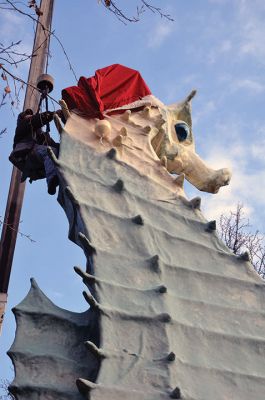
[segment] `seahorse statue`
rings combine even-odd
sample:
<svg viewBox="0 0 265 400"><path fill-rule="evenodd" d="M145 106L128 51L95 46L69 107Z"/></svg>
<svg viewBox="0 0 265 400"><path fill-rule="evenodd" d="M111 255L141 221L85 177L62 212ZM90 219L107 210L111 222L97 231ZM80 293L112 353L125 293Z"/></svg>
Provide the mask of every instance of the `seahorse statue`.
<svg viewBox="0 0 265 400"><path fill-rule="evenodd" d="M59 160L50 153L58 169L60 188L58 199L69 220L69 238L82 248L87 258L86 271L76 266L75 270L89 289L83 293L90 309L80 314L58 308L41 291L34 280L27 296L14 310L17 322L16 338L9 352L17 374L10 389L18 400L90 399L95 400L165 400L170 398L188 400L263 400L265 391L265 344L264 283L250 265L247 252L238 258L221 242L216 233L215 221L206 221L200 210L200 197L187 201L183 188L183 182L185 177L199 189L215 193L222 186L229 183L230 173L227 169L215 171L207 167L195 152L191 120L191 102L194 92L178 105L166 106L149 94L126 105L101 111L99 117L86 118L61 102L67 122L63 127L55 120L62 137Z"/></svg>

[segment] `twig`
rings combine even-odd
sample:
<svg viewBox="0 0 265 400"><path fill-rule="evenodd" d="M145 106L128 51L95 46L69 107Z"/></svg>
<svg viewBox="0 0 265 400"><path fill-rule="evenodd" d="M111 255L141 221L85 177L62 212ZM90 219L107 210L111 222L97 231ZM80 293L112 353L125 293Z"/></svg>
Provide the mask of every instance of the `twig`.
<svg viewBox="0 0 265 400"><path fill-rule="evenodd" d="M141 0L145 7L154 13L158 13L162 19L163 18L168 19L170 21L174 21L174 19L168 14L166 14L162 12L161 8L157 7L154 6L148 3L146 2L148 1L142 0Z"/></svg>
<svg viewBox="0 0 265 400"><path fill-rule="evenodd" d="M232 250L234 254L239 255L247 250L249 254L251 263L259 275L263 278L265 277L265 239L264 235L260 234L258 230L253 233L249 231L251 227L249 220L244 217L243 205L239 203L235 212L231 211L230 212L229 216L221 215L219 222L219 233L221 238L227 246Z"/></svg>
<svg viewBox="0 0 265 400"><path fill-rule="evenodd" d="M14 80L20 82L24 85L28 86L35 90L39 93L40 93L40 90L34 85L30 83L26 82L21 78L16 76L9 71L2 65L0 63L0 69L1 69ZM52 100L59 105L60 105L58 101L53 98L50 94L47 94L48 97Z"/></svg>
<svg viewBox="0 0 265 400"><path fill-rule="evenodd" d="M13 227L11 224L6 223L1 219L2 217L0 216L0 226L4 225L8 227L10 229L16 232L22 237L24 237L31 241L29 242L36 243L36 241L35 240L30 237L32 236L22 233L21 231L14 228Z"/></svg>
<svg viewBox="0 0 265 400"><path fill-rule="evenodd" d="M145 0L141 0L141 5L136 7L136 16L134 16L130 17L123 12L122 9L117 6L115 1L111 0L105 1L106 1L102 2L103 6L116 16L118 20L125 24L127 23L125 22L137 22L140 20L141 16L146 10L150 10L151 12L159 14L161 18L164 18L170 21L174 21L174 20L169 14L165 14L162 10L161 8L157 7L154 6Z"/></svg>
<svg viewBox="0 0 265 400"><path fill-rule="evenodd" d="M63 52L66 57L69 67L73 74L76 80L77 81L78 81L77 77L69 58L63 45L61 41L55 33L43 25L38 19L34 17L30 14L20 9L10 0L6 0L6 1L12 8L12 9L25 16L29 18L37 24L40 24L41 28L42 26L43 31L47 32L49 35L50 36L52 35L57 41L59 44Z"/></svg>
<svg viewBox="0 0 265 400"><path fill-rule="evenodd" d="M5 128L1 130L0 133L0 139L2 136L3 135L7 132L7 128Z"/></svg>

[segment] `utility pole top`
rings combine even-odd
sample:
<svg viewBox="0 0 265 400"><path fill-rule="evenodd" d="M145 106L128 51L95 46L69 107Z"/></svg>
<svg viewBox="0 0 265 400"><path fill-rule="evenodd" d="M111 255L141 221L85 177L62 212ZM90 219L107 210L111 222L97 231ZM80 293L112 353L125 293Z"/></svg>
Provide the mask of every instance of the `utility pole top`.
<svg viewBox="0 0 265 400"><path fill-rule="evenodd" d="M17 168L13 167L6 208L1 238L0 249L0 333L6 303L11 270L15 248L23 200L25 188L25 182L21 183L21 173ZM50 38L50 34L53 10L54 0L42 0L40 6L42 13L38 20L35 36L32 54L36 55L31 60L28 78L28 83L36 87L38 77L45 72ZM28 85L26 91L23 110L30 108L35 112L37 111L39 95L36 96L36 90Z"/></svg>

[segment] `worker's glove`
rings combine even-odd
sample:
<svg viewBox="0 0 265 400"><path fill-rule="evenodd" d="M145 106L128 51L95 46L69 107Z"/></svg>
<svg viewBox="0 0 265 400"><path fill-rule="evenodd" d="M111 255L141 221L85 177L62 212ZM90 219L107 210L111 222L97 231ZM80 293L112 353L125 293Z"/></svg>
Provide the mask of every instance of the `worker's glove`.
<svg viewBox="0 0 265 400"><path fill-rule="evenodd" d="M60 118L62 119L63 117L63 113L61 109L57 110L56 110L55 114L56 113L59 117Z"/></svg>

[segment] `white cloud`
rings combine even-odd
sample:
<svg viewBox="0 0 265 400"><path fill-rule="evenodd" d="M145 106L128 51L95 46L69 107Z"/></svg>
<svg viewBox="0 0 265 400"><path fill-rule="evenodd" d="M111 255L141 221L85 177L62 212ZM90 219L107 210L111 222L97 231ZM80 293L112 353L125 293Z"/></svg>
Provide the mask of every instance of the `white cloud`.
<svg viewBox="0 0 265 400"><path fill-rule="evenodd" d="M9 58L3 53L1 62L4 64L7 69L17 77L21 78L26 80L30 62L30 58L15 65L9 64L8 62L18 61L30 55L32 51L32 48L34 33L32 29L32 35L29 34L28 25L29 22L26 17L21 16L16 12L6 10L1 12L0 19L0 40L2 44L6 47L11 45L12 43L16 43L20 41L20 43L12 48L13 51L21 55L12 55L13 60ZM8 81L13 93L15 91L13 79L9 77ZM20 94L20 98L24 96L23 90ZM16 87L17 89L21 86L17 83Z"/></svg>
<svg viewBox="0 0 265 400"><path fill-rule="evenodd" d="M265 91L265 86L262 82L258 82L257 80L245 78L245 79L234 80L232 83L231 89L233 92L239 90L243 89L253 93L254 94L259 94Z"/></svg>
<svg viewBox="0 0 265 400"><path fill-rule="evenodd" d="M225 39L227 40L223 40L220 45L219 49L220 53L223 53L228 52L232 49L232 45L231 40Z"/></svg>
<svg viewBox="0 0 265 400"><path fill-rule="evenodd" d="M51 293L51 297L58 298L56 299L61 298L63 297L63 293L61 292L56 291L52 291Z"/></svg>
<svg viewBox="0 0 265 400"><path fill-rule="evenodd" d="M8 44L13 41L17 41L21 39L21 37L20 37L24 30L23 25L24 20L23 19L20 15L14 12L6 10L7 11L2 11L0 21L1 22L0 27L0 31L1 41L3 41Z"/></svg>
<svg viewBox="0 0 265 400"><path fill-rule="evenodd" d="M221 4L222 5L230 1L231 0L207 0L211 3L216 4Z"/></svg>
<svg viewBox="0 0 265 400"><path fill-rule="evenodd" d="M219 44L215 45L215 47L211 49L208 55L208 60L210 64L212 64L218 61L219 57L224 55L225 53L229 53L233 48L233 46L232 41L228 39L223 39Z"/></svg>
<svg viewBox="0 0 265 400"><path fill-rule="evenodd" d="M255 192L254 188L260 188L257 183L260 179L264 179L264 173L252 175L249 175L246 167L244 166L241 171L235 160L230 159L230 162L226 162L229 160L222 159L222 163L218 166L232 166L232 179L229 186L221 188L218 194L212 195L203 195L202 197L208 199L202 203L204 213L209 220L215 219L219 220L221 214L229 214L230 211L235 209L236 205L243 202L245 215L251 217L254 212L256 203L262 201L262 196L264 196L264 192L262 189L262 195L259 195L259 191ZM213 166L210 161L209 165ZM223 155L219 152L219 156Z"/></svg>
<svg viewBox="0 0 265 400"><path fill-rule="evenodd" d="M264 22L265 16L265 0L208 0L211 11L206 25L203 29L209 40L209 45L205 47L203 54L209 64L215 64L220 60L221 62L229 56L228 62L238 63L240 58L246 60L251 58L264 65L265 61L265 48L264 44L265 30L265 26ZM224 18L222 14L224 11L227 15L227 22Z"/></svg>
<svg viewBox="0 0 265 400"><path fill-rule="evenodd" d="M149 32L148 45L149 47L153 48L157 48L161 46L164 41L168 38L174 30L174 26L173 24L169 24L168 21L160 21L154 28L154 29Z"/></svg>
<svg viewBox="0 0 265 400"><path fill-rule="evenodd" d="M252 136L251 143L244 136L244 126L239 123L222 122L222 125L218 124L213 129L215 133L213 142L208 141L207 150L207 157L203 160L213 169L228 168L232 170L232 178L229 185L220 189L219 193L214 195L201 193L202 207L206 218L210 220L214 219L219 220L221 214L227 214L236 207L237 203L243 203L245 215L256 225L255 228L262 230L261 224L264 217L265 193L265 169L261 164L265 164L264 156L265 152L265 139L261 140L259 132L255 132ZM258 216L255 215L255 208L261 210ZM193 190L192 196L198 196L198 192ZM257 166L257 157L261 163L259 169Z"/></svg>
<svg viewBox="0 0 265 400"><path fill-rule="evenodd" d="M216 110L216 106L213 100L206 102L201 109L197 110L194 114L193 118L192 119L193 125L196 125L198 121L202 121L203 117L205 117L210 114Z"/></svg>
<svg viewBox="0 0 265 400"><path fill-rule="evenodd" d="M249 151L250 150L251 155L255 161L259 161L260 163L265 164L265 156L264 158L265 152L265 127L261 127L259 131L258 130L258 134L259 132L263 134L263 137L260 138L260 140L254 143L251 143L250 147Z"/></svg>
<svg viewBox="0 0 265 400"><path fill-rule="evenodd" d="M265 48L264 44L265 30L264 20L265 14L265 4L264 0L251 0L253 1L238 0L238 11L239 21L238 21L240 28L240 42L239 51L242 56L252 56L256 58L264 65L265 59Z"/></svg>

